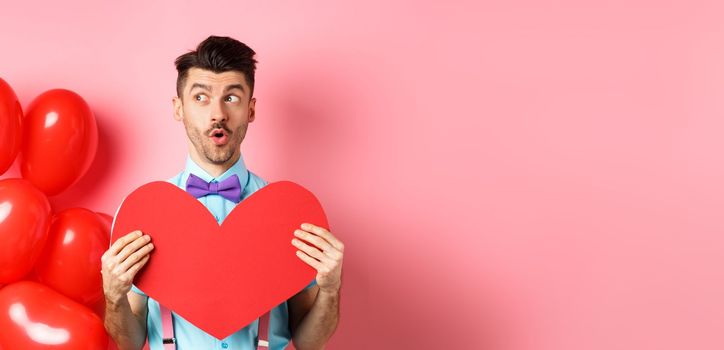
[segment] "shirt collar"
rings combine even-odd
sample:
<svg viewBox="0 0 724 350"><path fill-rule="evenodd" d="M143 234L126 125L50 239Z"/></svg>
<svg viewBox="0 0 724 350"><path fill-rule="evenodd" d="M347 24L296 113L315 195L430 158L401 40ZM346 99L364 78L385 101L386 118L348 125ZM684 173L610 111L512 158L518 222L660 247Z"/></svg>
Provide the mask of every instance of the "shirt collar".
<svg viewBox="0 0 724 350"><path fill-rule="evenodd" d="M207 172L191 159L190 155L187 155L186 164L181 180L181 184L185 184L188 178L189 174L193 174L207 182L211 182L213 181L220 182L233 175L237 175L240 181L240 185L243 191L249 179L249 175L243 159L243 155L240 155L239 159L226 171L218 177L214 177Z"/></svg>

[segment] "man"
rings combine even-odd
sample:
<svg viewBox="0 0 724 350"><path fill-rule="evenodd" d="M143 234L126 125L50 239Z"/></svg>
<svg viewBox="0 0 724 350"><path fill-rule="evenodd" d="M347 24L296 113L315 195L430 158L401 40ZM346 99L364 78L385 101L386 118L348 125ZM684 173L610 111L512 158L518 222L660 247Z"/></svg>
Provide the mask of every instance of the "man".
<svg viewBox="0 0 724 350"><path fill-rule="evenodd" d="M196 50L178 57L175 62L178 71L177 96L173 98L174 119L183 122L188 138L188 155L185 169L169 181L197 197L213 214L219 224L239 202L268 183L247 169L239 150L249 125L255 119L254 76L256 65L255 52L244 44L231 38L211 36L199 44ZM304 289L270 312L269 341L271 349L283 349L292 341L297 349L321 349L335 331L338 322L343 252L343 244L328 231L311 223L304 223L293 233L296 237L291 242L297 249L297 257L317 270L316 278ZM154 300L132 285L135 275L148 261L154 247L150 237L137 230L117 240L102 257L103 284L106 301L105 327L120 349L141 349L147 337L151 350L163 349L164 332L161 317L162 307ZM172 314L173 330L177 349L256 349L260 321L255 321L225 339L219 340L202 331L177 315ZM240 198L228 198L218 193L197 193L190 188L199 184L215 189L221 185L209 186L214 183L232 184L241 188ZM203 239L203 232L199 232L199 239Z"/></svg>

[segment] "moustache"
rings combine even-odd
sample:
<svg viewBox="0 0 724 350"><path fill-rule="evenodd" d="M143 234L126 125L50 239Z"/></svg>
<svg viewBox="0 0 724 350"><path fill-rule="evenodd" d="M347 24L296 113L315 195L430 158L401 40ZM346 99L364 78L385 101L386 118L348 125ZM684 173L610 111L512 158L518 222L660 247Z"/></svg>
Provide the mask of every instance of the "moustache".
<svg viewBox="0 0 724 350"><path fill-rule="evenodd" d="M214 130L221 129L222 129L229 135L231 135L233 132L224 124L218 123L214 123L211 128L207 130L206 135L207 135L211 134Z"/></svg>

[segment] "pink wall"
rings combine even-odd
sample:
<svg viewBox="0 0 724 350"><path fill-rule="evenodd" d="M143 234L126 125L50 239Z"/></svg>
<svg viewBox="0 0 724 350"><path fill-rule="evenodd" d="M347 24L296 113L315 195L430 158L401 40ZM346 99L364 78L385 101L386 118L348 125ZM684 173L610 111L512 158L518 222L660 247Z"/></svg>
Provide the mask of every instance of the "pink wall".
<svg viewBox="0 0 724 350"><path fill-rule="evenodd" d="M168 178L181 169L186 152L184 128L172 119L171 101L175 81L174 58L210 34L230 35L250 44L258 53L257 116L242 147L249 168L269 180L291 179L315 191L326 207L333 230L347 244L341 324L330 349L580 349L724 349L724 271L724 151L724 7L715 2L669 1L576 1L450 2L446 5L367 0L354 2L222 2L53 2L4 5L0 11L0 76L12 85L25 107L40 92L57 87L72 89L85 97L97 115L100 131L99 155L86 178L51 202L56 210L78 205L112 214L125 194L146 181ZM17 167L2 177L17 176Z"/></svg>

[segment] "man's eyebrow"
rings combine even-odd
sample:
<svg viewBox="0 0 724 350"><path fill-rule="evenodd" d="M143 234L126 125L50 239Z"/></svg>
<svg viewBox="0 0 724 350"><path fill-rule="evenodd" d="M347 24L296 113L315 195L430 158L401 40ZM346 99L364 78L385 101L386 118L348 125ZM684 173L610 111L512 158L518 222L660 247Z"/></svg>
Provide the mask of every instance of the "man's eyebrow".
<svg viewBox="0 0 724 350"><path fill-rule="evenodd" d="M191 91L196 88L200 88L209 92L211 92L212 88L208 85L203 84L199 83L193 83L190 88L190 92ZM238 89L244 92L244 86L240 84L232 84L225 87L224 92L227 92L234 89Z"/></svg>
<svg viewBox="0 0 724 350"><path fill-rule="evenodd" d="M237 89L242 90L240 91L244 92L244 88L243 85L239 84L233 84L226 86L226 87L224 91L227 92L231 90L236 88Z"/></svg>
<svg viewBox="0 0 724 350"><path fill-rule="evenodd" d="M193 90L195 88L199 88L203 89L207 91L211 91L211 88L207 85L199 83L193 83L189 91Z"/></svg>

